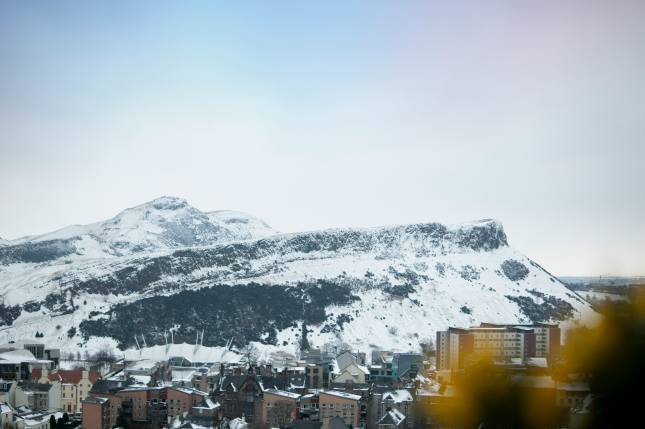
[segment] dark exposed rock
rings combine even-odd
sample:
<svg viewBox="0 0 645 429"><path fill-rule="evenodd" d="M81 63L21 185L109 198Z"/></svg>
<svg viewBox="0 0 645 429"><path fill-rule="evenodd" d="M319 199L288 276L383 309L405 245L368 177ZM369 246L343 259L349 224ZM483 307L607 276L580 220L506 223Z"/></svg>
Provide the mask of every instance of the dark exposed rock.
<svg viewBox="0 0 645 429"><path fill-rule="evenodd" d="M464 280L471 281L479 280L480 276L480 274L478 270L474 267L470 265L464 265L466 266L462 266L461 270L459 272L460 275Z"/></svg>
<svg viewBox="0 0 645 429"><path fill-rule="evenodd" d="M51 240L38 242L19 244L10 246L0 247L0 265L6 265L17 263L39 263L54 260L75 253L76 249L74 245L75 239L69 239L67 240Z"/></svg>
<svg viewBox="0 0 645 429"><path fill-rule="evenodd" d="M544 294L533 289L530 293L539 298L542 301L539 305L533 298L526 296L512 296L506 295L506 298L518 304L521 312L533 322L546 322L550 320L561 321L574 317L575 308L568 302L556 297Z"/></svg>
<svg viewBox="0 0 645 429"><path fill-rule="evenodd" d="M505 261L501 264L501 268L506 277L512 281L518 281L523 280L527 277L529 273L529 269L522 263L516 260L510 259Z"/></svg>
<svg viewBox="0 0 645 429"><path fill-rule="evenodd" d="M9 306L4 304L0 304L0 326L7 325L12 325L13 321L17 319L20 315L22 311L21 305Z"/></svg>

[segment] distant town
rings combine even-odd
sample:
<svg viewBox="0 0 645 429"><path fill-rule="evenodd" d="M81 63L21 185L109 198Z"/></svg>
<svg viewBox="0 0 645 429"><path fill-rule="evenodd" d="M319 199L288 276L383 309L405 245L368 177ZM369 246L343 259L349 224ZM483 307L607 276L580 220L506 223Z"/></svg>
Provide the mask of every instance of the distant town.
<svg viewBox="0 0 645 429"><path fill-rule="evenodd" d="M104 429L116 427L133 428L223 428L237 429L252 428L337 429L358 428L399 429L446 428L458 426L445 411L455 399L453 385L460 377L467 376L470 363L480 358L488 359L493 369L508 375L518 389L546 400L545 413L557 413L560 427L575 428L578 420L584 418L590 392L587 382L575 374L564 374L556 370L562 342L560 326L551 324L504 325L483 323L478 327L462 328L452 327L436 334L436 343L425 348L423 353L401 353L384 350L374 351L369 355L348 349L340 350L302 349L297 357L285 352L276 352L261 362L252 348L214 352L199 344L169 344L161 346L156 358L120 359L108 349L92 354L66 353L39 342L18 341L0 345L0 429Z"/></svg>

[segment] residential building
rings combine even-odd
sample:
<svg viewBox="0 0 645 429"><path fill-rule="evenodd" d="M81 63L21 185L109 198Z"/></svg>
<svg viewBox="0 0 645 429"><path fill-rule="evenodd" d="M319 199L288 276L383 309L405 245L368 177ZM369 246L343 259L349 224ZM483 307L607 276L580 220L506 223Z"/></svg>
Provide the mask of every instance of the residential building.
<svg viewBox="0 0 645 429"><path fill-rule="evenodd" d="M311 389L317 389L326 388L329 386L330 376L330 362L319 362L317 363L307 363L305 366L305 387Z"/></svg>
<svg viewBox="0 0 645 429"><path fill-rule="evenodd" d="M460 369L464 367L468 360L476 356L485 356L494 360L507 361L514 359L518 359L523 361L533 357L552 359L559 354L560 344L560 329L555 325L542 324L526 325L504 325L482 324L481 326L464 329L450 327L447 331L437 331L436 340L437 370L447 370Z"/></svg>
<svg viewBox="0 0 645 429"><path fill-rule="evenodd" d="M82 425L83 429L110 429L110 418L109 399L100 397L90 397L92 396L82 399L82 405L83 421Z"/></svg>
<svg viewBox="0 0 645 429"><path fill-rule="evenodd" d="M55 382L60 386L61 392L61 406L64 412L73 413L80 411L82 400L86 398L95 382L100 378L100 372L92 370L69 370L59 369L51 372L46 369L35 369L31 372L29 380L34 383L40 383L47 384Z"/></svg>
<svg viewBox="0 0 645 429"><path fill-rule="evenodd" d="M299 400L299 419L310 421L319 421L319 395L311 393L301 396Z"/></svg>
<svg viewBox="0 0 645 429"><path fill-rule="evenodd" d="M333 382L337 384L341 383L356 384L365 384L367 379L369 378L370 371L367 367L356 362L351 362L343 368L338 370L338 372L334 375Z"/></svg>
<svg viewBox="0 0 645 429"><path fill-rule="evenodd" d="M189 413L195 407L202 402L204 398L208 397L208 393L199 391L193 388L179 387L167 387L166 397L168 413L168 416L172 418L184 413Z"/></svg>
<svg viewBox="0 0 645 429"><path fill-rule="evenodd" d="M418 353L394 353L392 361L392 375L395 380L414 380L423 367L423 355Z"/></svg>
<svg viewBox="0 0 645 429"><path fill-rule="evenodd" d="M361 396L345 392L329 390L319 392L319 400L320 420L323 424L322 429L330 429L330 422L334 417L338 417L342 419L346 425L351 425L355 428L359 426L360 414L360 406Z"/></svg>
<svg viewBox="0 0 645 429"><path fill-rule="evenodd" d="M50 429L50 420L52 416L57 420L63 416L63 412L54 412L50 411L46 412L38 412L28 409L24 412L16 411L14 419L15 420L14 425L15 429Z"/></svg>
<svg viewBox="0 0 645 429"><path fill-rule="evenodd" d="M0 379L0 403L4 402L13 405L11 406L15 405L15 393L17 382L15 381L11 381Z"/></svg>
<svg viewBox="0 0 645 429"><path fill-rule="evenodd" d="M372 351L372 363L369 369L370 369L369 381L380 383L391 383L393 380L393 362L394 354L390 351Z"/></svg>
<svg viewBox="0 0 645 429"><path fill-rule="evenodd" d="M15 407L26 406L35 411L42 411L54 409L60 409L61 398L60 397L60 384L56 382L45 384L20 381L17 385L15 393Z"/></svg>
<svg viewBox="0 0 645 429"><path fill-rule="evenodd" d="M5 429L10 428L13 424L14 415L14 411L11 405L4 401L0 401L0 428Z"/></svg>
<svg viewBox="0 0 645 429"><path fill-rule="evenodd" d="M405 389L399 389L395 390L387 391L379 395L377 406L377 413L376 418L378 423L389 411L394 410L398 411L406 420L399 422L397 427L403 427L410 428L414 426L413 422L414 406L414 400L409 390Z"/></svg>
<svg viewBox="0 0 645 429"><path fill-rule="evenodd" d="M395 409L391 409L386 412L377 423L377 429L396 429L405 427L404 424L406 418L399 410Z"/></svg>
<svg viewBox="0 0 645 429"><path fill-rule="evenodd" d="M273 389L268 389L263 392L263 396L261 404L261 413L260 417L262 426L271 428L276 427L284 427L292 422L297 418L298 412L298 400L301 395L296 393Z"/></svg>

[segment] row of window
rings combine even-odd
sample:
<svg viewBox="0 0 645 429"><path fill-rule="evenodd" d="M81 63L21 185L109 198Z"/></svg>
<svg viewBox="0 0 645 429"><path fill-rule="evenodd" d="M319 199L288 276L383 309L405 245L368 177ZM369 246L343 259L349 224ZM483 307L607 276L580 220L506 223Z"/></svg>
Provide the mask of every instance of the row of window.
<svg viewBox="0 0 645 429"><path fill-rule="evenodd" d="M328 408L332 409L337 408L341 409L343 408L348 409L352 409L354 408L354 404L339 404L329 403L331 404L322 403L321 405L320 403L320 408ZM335 405L338 405L338 407L335 407Z"/></svg>

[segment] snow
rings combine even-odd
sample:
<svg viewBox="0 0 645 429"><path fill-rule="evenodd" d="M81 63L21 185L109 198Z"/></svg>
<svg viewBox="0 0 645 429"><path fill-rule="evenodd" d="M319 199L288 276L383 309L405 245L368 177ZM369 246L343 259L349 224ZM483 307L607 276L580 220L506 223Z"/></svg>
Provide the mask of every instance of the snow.
<svg viewBox="0 0 645 429"><path fill-rule="evenodd" d="M222 347L217 347L197 346L185 343L178 344L158 345L143 348L139 350L135 349L126 349L124 353L126 360L148 359L156 361L165 361L173 357L183 357L192 362L207 363L238 363L242 360L243 356L235 352Z"/></svg>
<svg viewBox="0 0 645 429"><path fill-rule="evenodd" d="M398 389L391 391L385 392L382 397L382 401L390 400L396 403L409 402L413 402L413 399L409 391L405 389Z"/></svg>
<svg viewBox="0 0 645 429"><path fill-rule="evenodd" d="M330 390L324 390L326 391L321 391L320 394L325 394L340 397L346 399L355 400L357 401L361 399L361 396L342 391Z"/></svg>
<svg viewBox="0 0 645 429"><path fill-rule="evenodd" d="M276 233L269 225L254 216L234 211L219 211L204 213L189 205L185 199L165 196L123 211L111 219L86 225L72 225L50 233L20 238L2 245L16 245L54 240L73 240L78 253L71 259L86 258L96 258L129 255L144 251L148 252L201 245L210 245L245 240L260 239Z"/></svg>
<svg viewBox="0 0 645 429"><path fill-rule="evenodd" d="M297 393L285 391L274 389L267 389L263 392L279 396L282 396L286 398L292 399L296 399L300 398L301 395Z"/></svg>
<svg viewBox="0 0 645 429"><path fill-rule="evenodd" d="M143 291L126 295L99 295L80 291L73 301L79 307L71 314L57 315L43 309L30 313L24 310L11 326L0 326L0 341L31 338L36 331L43 332L45 341L58 345L64 353L82 348L91 352L105 347L116 348L114 339L94 337L84 344L77 329L77 336L69 338L66 330L88 319L91 312L103 312L117 304L135 301L141 298L210 286L215 278L222 284L243 284L254 282L262 284L289 285L314 279L366 279L369 274L392 285L406 284L390 270L402 272L409 270L422 277L408 297L395 298L376 287L355 290L360 300L344 305L327 307L328 323L343 313L352 316L340 332L322 332L324 325L310 326L309 342L316 348L331 343L347 343L353 350L368 352L375 348L404 352L419 350L420 344L433 339L435 331L454 326L473 326L481 322L502 323L524 323L528 321L517 305L505 296L530 296L527 291L534 290L569 302L576 311L573 323L595 317L589 305L518 251L506 245L501 225L497 221L487 220L446 227L446 236L439 239L423 232L436 224L426 224L360 229L336 229L279 235L258 218L238 212L226 211L203 213L177 198L163 197L124 211L111 220L90 225L69 227L55 232L22 240L33 242L52 239L77 238L74 242L80 253L44 263L19 263L0 266L0 295L6 305L20 305L32 300L39 300L81 280L101 278L121 269L137 267L159 256L169 256L178 248L216 249L228 243L242 240L250 246L260 237L265 252L248 261L250 274L242 278L227 266L208 266L166 276L158 283L176 283L177 289L159 291L153 284ZM222 347L208 347L189 344L168 344L125 350L122 356L129 360L153 359L162 361L179 355L193 362L214 363L222 362L239 363L243 356ZM495 249L477 250L459 244L459 240L475 228L491 228L505 243ZM278 331L277 346L253 343L260 352L261 360L266 360L279 349L296 354L300 329ZM526 266L529 275L521 281L512 281L500 272L500 264L508 260L518 261ZM192 245L182 244L183 238L168 234L168 224L188 232ZM303 251L297 245L303 239L320 244L321 250ZM472 269L477 278L466 279L463 273ZM142 245L144 257L137 253ZM466 306L470 312L459 311Z"/></svg>

